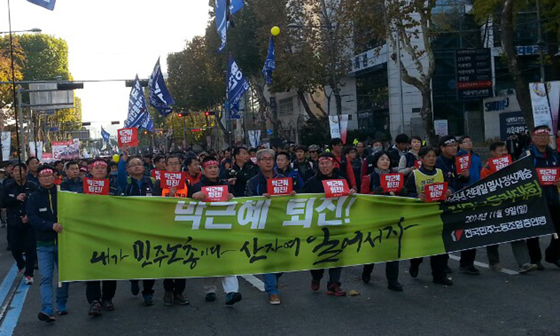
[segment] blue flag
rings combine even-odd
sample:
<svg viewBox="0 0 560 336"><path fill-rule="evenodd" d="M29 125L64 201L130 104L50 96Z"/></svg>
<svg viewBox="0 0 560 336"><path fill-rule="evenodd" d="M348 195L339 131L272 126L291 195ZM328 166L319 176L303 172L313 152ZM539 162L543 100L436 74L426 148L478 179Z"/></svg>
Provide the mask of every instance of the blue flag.
<svg viewBox="0 0 560 336"><path fill-rule="evenodd" d="M218 51L222 51L226 44L227 38L227 30L229 26L230 19L230 15L232 15L239 11L244 5L243 0L215 0L215 17L217 30L222 42L220 47ZM226 8L229 4L229 8L227 11Z"/></svg>
<svg viewBox="0 0 560 336"><path fill-rule="evenodd" d="M246 79L234 60L230 58L228 66L228 96L230 111L235 111L235 109L239 110L239 102L244 93L249 90L249 83Z"/></svg>
<svg viewBox="0 0 560 336"><path fill-rule="evenodd" d="M263 67L262 72L265 78L265 81L267 85L271 85L272 83L272 73L275 69L276 68L275 63L275 53L274 40L272 36L270 38L268 53Z"/></svg>
<svg viewBox="0 0 560 336"><path fill-rule="evenodd" d="M52 11L54 10L56 0L26 0L29 2L40 6Z"/></svg>
<svg viewBox="0 0 560 336"><path fill-rule="evenodd" d="M129 107L128 116L125 122L125 127L129 128L133 127L140 128L144 128L152 132L154 126L149 113L146 101L141 84L137 76L136 76L129 98Z"/></svg>
<svg viewBox="0 0 560 336"><path fill-rule="evenodd" d="M109 133L101 127L101 135L103 139L103 141L108 143L110 138L110 133Z"/></svg>
<svg viewBox="0 0 560 336"><path fill-rule="evenodd" d="M159 58L154 68L148 84L149 92L149 101L151 106L158 110L160 114L164 117L168 116L169 114L173 112L172 108L170 106L174 104L174 101L166 86L161 69L160 62Z"/></svg>

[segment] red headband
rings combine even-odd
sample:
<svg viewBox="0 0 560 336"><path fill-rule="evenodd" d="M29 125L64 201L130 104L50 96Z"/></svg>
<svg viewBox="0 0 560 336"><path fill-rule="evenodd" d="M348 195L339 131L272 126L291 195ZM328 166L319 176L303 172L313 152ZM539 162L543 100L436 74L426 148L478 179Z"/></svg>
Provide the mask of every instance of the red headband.
<svg viewBox="0 0 560 336"><path fill-rule="evenodd" d="M320 156L319 161L327 161L334 162L334 159L331 157L321 157Z"/></svg>
<svg viewBox="0 0 560 336"><path fill-rule="evenodd" d="M100 166L107 167L107 163L104 161L99 160L92 163L93 168L94 167Z"/></svg>
<svg viewBox="0 0 560 336"><path fill-rule="evenodd" d="M219 163L217 161L213 160L209 161L207 161L203 163L203 168L205 168L209 166L214 165L219 166Z"/></svg>
<svg viewBox="0 0 560 336"><path fill-rule="evenodd" d="M545 134L550 135L550 131L549 130L545 128L541 128L541 129L534 130L532 134L534 135Z"/></svg>
<svg viewBox="0 0 560 336"><path fill-rule="evenodd" d="M39 174L40 176L49 174L53 174L55 172L51 169L45 169L41 170Z"/></svg>

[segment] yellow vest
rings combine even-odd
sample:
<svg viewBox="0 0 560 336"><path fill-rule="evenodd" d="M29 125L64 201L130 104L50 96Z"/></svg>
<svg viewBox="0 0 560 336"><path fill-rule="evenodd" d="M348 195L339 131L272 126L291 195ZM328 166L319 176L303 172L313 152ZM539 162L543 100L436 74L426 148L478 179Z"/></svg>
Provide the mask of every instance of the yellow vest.
<svg viewBox="0 0 560 336"><path fill-rule="evenodd" d="M424 194L425 186L436 183L444 183L444 176L442 170L436 167L436 174L430 176L423 173L418 169L413 170L416 185L417 193L420 194Z"/></svg>

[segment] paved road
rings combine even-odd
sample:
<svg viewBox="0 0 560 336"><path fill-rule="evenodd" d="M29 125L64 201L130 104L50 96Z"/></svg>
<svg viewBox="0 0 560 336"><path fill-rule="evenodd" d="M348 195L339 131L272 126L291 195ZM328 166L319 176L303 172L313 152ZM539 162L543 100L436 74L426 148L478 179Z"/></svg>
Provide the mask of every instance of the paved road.
<svg viewBox="0 0 560 336"><path fill-rule="evenodd" d="M418 279L412 279L408 274L408 262L402 262L400 278L406 291L398 293L387 290L383 265L376 266L371 283L366 285L360 279L361 267L345 268L342 278L344 290L358 290L359 296L338 298L325 295L324 284L321 292L313 292L309 290L310 278L309 272L286 273L281 279L282 304L278 307L269 305L265 294L245 279L239 281L244 300L232 307L225 307L221 293L215 303L205 303L201 282L197 279L188 280L186 294L192 303L188 306L165 307L162 302L163 288L160 280L156 285L155 306L143 307L141 297L132 297L129 282L119 282L115 300L116 310L93 319L87 315L88 305L85 296L85 283L73 283L70 288L69 315L58 318L56 323L49 325L36 319L40 306L39 275L35 276L37 284L29 287L25 297L25 285L20 286L0 327L0 336L17 335L65 336L132 335L329 335L473 335L528 335L533 336L560 335L560 320L558 316L558 285L560 281L560 269L546 264L547 270L525 275L514 275L494 272L482 267L482 276L473 276L454 273L455 286L443 287L430 283L429 262L422 264ZM0 279L5 279L13 264L10 253L5 252L5 240L0 239ZM515 269L515 264L509 246L500 248L504 268ZM486 262L485 250L479 250L477 261ZM451 259L450 267L458 269L458 261ZM3 238L6 229L0 229Z"/></svg>

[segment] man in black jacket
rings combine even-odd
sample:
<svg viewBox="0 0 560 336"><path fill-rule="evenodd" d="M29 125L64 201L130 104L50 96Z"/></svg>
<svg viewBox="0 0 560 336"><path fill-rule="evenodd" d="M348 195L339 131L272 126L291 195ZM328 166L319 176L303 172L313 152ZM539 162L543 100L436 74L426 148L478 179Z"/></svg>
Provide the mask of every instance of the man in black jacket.
<svg viewBox="0 0 560 336"><path fill-rule="evenodd" d="M77 161L68 161L65 166L65 171L68 179L61 183L61 190L65 191L69 191L79 193L83 193L83 182L79 175L80 173L80 169L79 165Z"/></svg>
<svg viewBox="0 0 560 336"><path fill-rule="evenodd" d="M25 281L27 285L33 285L34 265L36 258L36 244L34 231L29 222L25 206L27 200L31 194L37 190L37 184L26 180L27 170L26 164L22 162L15 165L13 172L14 179L7 182L2 189L2 203L7 209L7 219L10 229L8 232L10 236L11 248L12 255L16 261L19 273L24 271ZM25 259L22 257L25 252Z"/></svg>
<svg viewBox="0 0 560 336"><path fill-rule="evenodd" d="M242 147L236 147L233 151L233 156L234 160L233 165L226 175L226 179L232 182L233 188L233 194L237 197L243 197L245 192L245 188L248 180L257 175L258 169L250 160L249 154L246 148Z"/></svg>
<svg viewBox="0 0 560 336"><path fill-rule="evenodd" d="M30 196L26 206L27 214L31 224L35 230L37 242L37 253L39 269L41 274L40 295L41 293L42 306L41 311L38 315L39 320L49 323L55 321L53 306L53 290L52 283L55 264L58 268L58 236L63 230L62 224L58 223L57 212L57 188L54 184L55 176L55 171L53 167L46 165L38 169L37 174L40 185L39 189ZM56 301L59 315L67 315L67 310L68 290L69 284L66 282L57 288Z"/></svg>
<svg viewBox="0 0 560 336"><path fill-rule="evenodd" d="M313 177L308 180L300 192L303 193L315 193L324 194L325 192L323 184L323 181L335 179L345 179L334 172L336 159L334 155L328 152L320 155L319 160L319 172ZM347 294L340 288L341 284L340 280L342 269L341 267L329 268L329 280L327 286L327 295L344 296ZM314 292L320 289L320 282L323 276L324 270L323 268L318 270L311 270L312 279L311 288ZM351 195L357 191L354 189L350 189L349 195Z"/></svg>

